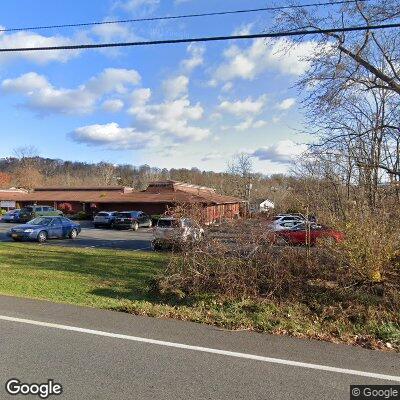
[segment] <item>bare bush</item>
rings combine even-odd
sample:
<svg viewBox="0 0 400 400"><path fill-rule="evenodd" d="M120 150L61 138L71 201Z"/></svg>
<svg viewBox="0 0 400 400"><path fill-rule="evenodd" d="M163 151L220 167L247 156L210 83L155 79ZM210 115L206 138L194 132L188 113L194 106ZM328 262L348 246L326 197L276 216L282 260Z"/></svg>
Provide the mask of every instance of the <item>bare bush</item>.
<svg viewBox="0 0 400 400"><path fill-rule="evenodd" d="M202 242L190 245L171 258L165 273L159 282L161 291L176 293L182 295L189 295L208 292L221 295L228 298L267 297L287 298L289 296L299 296L309 280L321 276L320 270L324 271L325 278L333 279L334 270L330 266L334 265L329 255L320 250L309 254L302 248L288 247L284 249L274 245L271 239L271 233L265 228L265 221L242 220L225 224L214 232L208 234Z"/></svg>
<svg viewBox="0 0 400 400"><path fill-rule="evenodd" d="M271 234L267 229L265 220L244 220L228 223L211 229L202 242L187 245L171 258L164 274L159 278L159 289L165 293L174 293L181 296L211 293L226 298L236 299L251 298L270 298L302 301L312 286L332 286L346 290L350 286L363 286L378 283L400 288L399 269L396 259L398 243L394 238L395 233L388 229L388 222L367 217L364 222L353 219L346 223L347 229L347 237L342 243L336 244L322 242L310 251L306 247L275 246Z"/></svg>
<svg viewBox="0 0 400 400"><path fill-rule="evenodd" d="M380 282L390 280L393 278L397 268L395 260L399 254L400 244L400 229L397 218L390 213L384 211L372 213L367 209L362 212L359 210L350 212L345 222L337 224L346 232L346 239L335 247L335 252L342 261L342 265L347 265L355 276L359 279L374 282Z"/></svg>

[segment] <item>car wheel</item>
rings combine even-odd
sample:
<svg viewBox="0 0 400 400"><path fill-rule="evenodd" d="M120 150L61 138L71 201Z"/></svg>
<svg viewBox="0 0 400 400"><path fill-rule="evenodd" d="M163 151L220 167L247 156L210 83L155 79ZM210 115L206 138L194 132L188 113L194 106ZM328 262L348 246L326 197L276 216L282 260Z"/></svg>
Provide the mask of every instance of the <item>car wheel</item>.
<svg viewBox="0 0 400 400"><path fill-rule="evenodd" d="M135 232L136 231L139 229L139 224L136 222L132 224L132 228Z"/></svg>
<svg viewBox="0 0 400 400"><path fill-rule="evenodd" d="M39 243L43 243L47 241L48 237L47 233L44 231L40 231L38 235L37 240Z"/></svg>
<svg viewBox="0 0 400 400"><path fill-rule="evenodd" d="M69 238L73 240L77 238L78 234L77 230L76 229L72 229L69 235Z"/></svg>
<svg viewBox="0 0 400 400"><path fill-rule="evenodd" d="M96 229L100 227L98 224L94 224L94 228L96 228Z"/></svg>

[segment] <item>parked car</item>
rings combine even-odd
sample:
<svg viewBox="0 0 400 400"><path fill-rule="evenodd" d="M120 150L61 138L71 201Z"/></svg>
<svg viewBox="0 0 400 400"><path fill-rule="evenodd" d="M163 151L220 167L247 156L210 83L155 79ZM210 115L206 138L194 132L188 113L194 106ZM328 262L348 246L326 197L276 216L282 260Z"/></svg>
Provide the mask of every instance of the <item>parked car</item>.
<svg viewBox="0 0 400 400"><path fill-rule="evenodd" d="M19 218L19 222L27 222L35 218L45 216L62 216L63 214L61 211L57 210L52 207L48 206L36 205L28 205L30 206L23 207L20 211Z"/></svg>
<svg viewBox="0 0 400 400"><path fill-rule="evenodd" d="M315 245L319 239L323 238L329 241L332 241L337 243L342 241L344 238L344 234L341 232L323 225L301 223L288 230L284 230L276 232L275 237L275 242L278 244L305 245L308 243L311 245Z"/></svg>
<svg viewBox="0 0 400 400"><path fill-rule="evenodd" d="M304 222L297 220L289 220L287 221L281 221L273 222L270 226L271 230L275 232L281 231L284 230L289 230L300 224L304 223Z"/></svg>
<svg viewBox="0 0 400 400"><path fill-rule="evenodd" d="M66 238L75 239L81 231L80 225L64 217L46 217L37 217L25 224L14 227L8 232L8 236L12 238L14 241L33 240L41 243L45 242L49 239L58 238Z"/></svg>
<svg viewBox="0 0 400 400"><path fill-rule="evenodd" d="M189 242L195 242L201 240L204 235L204 230L194 221L188 218L163 217L158 220L157 224L153 230L154 238L152 245L153 249L156 250L160 248L167 247L175 244L179 244Z"/></svg>
<svg viewBox="0 0 400 400"><path fill-rule="evenodd" d="M115 219L117 214L118 213L114 211L108 212L110 211L102 211L95 215L93 222L95 228L102 227L108 227L112 228L114 225Z"/></svg>
<svg viewBox="0 0 400 400"><path fill-rule="evenodd" d="M275 216L275 220L276 219L283 217L299 217L301 219L305 220L307 219L306 216L301 213L280 213Z"/></svg>
<svg viewBox="0 0 400 400"><path fill-rule="evenodd" d="M10 211L9 211L2 217L2 221L5 222L11 223L12 222L19 222L20 211L22 210L18 209L15 209Z"/></svg>
<svg viewBox="0 0 400 400"><path fill-rule="evenodd" d="M306 219L303 215L299 214L278 214L269 225L269 228L274 231L278 231L291 229L291 228L300 223L305 223Z"/></svg>
<svg viewBox="0 0 400 400"><path fill-rule="evenodd" d="M119 229L132 229L135 231L139 229L139 227L152 227L152 222L151 217L141 211L129 211L125 212L120 212L116 214L114 224L114 228Z"/></svg>

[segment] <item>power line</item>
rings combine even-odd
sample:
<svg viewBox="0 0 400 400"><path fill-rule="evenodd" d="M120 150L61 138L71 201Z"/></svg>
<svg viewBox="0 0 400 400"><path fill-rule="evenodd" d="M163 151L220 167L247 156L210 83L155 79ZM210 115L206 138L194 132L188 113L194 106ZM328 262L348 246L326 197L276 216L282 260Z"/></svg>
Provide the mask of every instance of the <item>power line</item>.
<svg viewBox="0 0 400 400"><path fill-rule="evenodd" d="M287 31L279 32L256 34L222 36L204 37L190 38L174 39L147 41L125 42L90 44L69 45L55 46L33 47L5 48L0 48L0 53L11 52L45 51L58 50L70 50L93 49L102 48L123 47L136 46L159 45L168 44L189 43L200 42L221 41L247 39L268 38L275 38L299 36L304 36L316 34L321 34L338 33L358 31L373 30L395 28L400 28L400 23L394 23L392 24L388 24L365 26L358 26L339 28L316 29L310 30Z"/></svg>
<svg viewBox="0 0 400 400"><path fill-rule="evenodd" d="M41 26L32 27L6 28L0 29L0 32L10 32L32 30L40 30L60 28L81 27L88 26L103 25L127 23L150 21L155 21L170 20L202 17L219 16L237 14L253 13L265 11L274 11L303 8L318 6L348 4L357 2L366 2L371 0L339 0L337 1L311 3L299 5L293 5L269 7L250 9L234 10L230 10L218 12L212 12L204 13L169 16L152 17L132 19L118 20L95 22L77 23Z"/></svg>

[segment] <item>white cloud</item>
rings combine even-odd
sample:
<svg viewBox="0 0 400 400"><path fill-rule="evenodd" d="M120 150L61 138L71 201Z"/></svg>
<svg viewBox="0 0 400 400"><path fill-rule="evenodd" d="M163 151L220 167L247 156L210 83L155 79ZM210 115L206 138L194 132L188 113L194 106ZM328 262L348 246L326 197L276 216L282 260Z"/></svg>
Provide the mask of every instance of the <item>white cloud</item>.
<svg viewBox="0 0 400 400"><path fill-rule="evenodd" d="M120 127L117 123L114 122L102 125L98 124L85 126L78 128L69 134L73 141L95 146L102 146L108 148L117 150L122 149L134 149L134 150L146 148L151 144L158 141L157 136L150 132L139 132L134 128L130 127L124 128Z"/></svg>
<svg viewBox="0 0 400 400"><path fill-rule="evenodd" d="M257 120L253 122L253 127L257 129L265 126L268 123L264 120Z"/></svg>
<svg viewBox="0 0 400 400"><path fill-rule="evenodd" d="M247 118L242 122L234 126L235 129L239 131L244 131L252 129L258 129L263 127L268 123L264 120L254 120L254 119L250 117L251 118Z"/></svg>
<svg viewBox="0 0 400 400"><path fill-rule="evenodd" d="M202 163L203 162L206 162L223 158L224 157L223 154L222 154L218 152L212 152L205 154L205 156L201 158Z"/></svg>
<svg viewBox="0 0 400 400"><path fill-rule="evenodd" d="M105 93L113 91L120 93L124 93L128 90L126 85L136 85L140 83L141 78L139 73L135 70L122 69L114 68L107 68L98 75L90 79L87 84L87 88L92 91L96 93Z"/></svg>
<svg viewBox="0 0 400 400"><path fill-rule="evenodd" d="M278 104L277 108L279 108L281 110L287 110L291 108L295 105L296 101L296 99L294 98L288 98L286 99L285 99L281 102Z"/></svg>
<svg viewBox="0 0 400 400"><path fill-rule="evenodd" d="M46 47L70 45L76 44L77 40L75 39L58 35L56 36L44 36L36 33L24 31L12 33L0 32L0 48L7 48L30 47ZM6 62L18 59L28 60L40 64L45 64L54 61L65 62L81 54L79 50L54 50L52 51L36 51L1 53L0 56L0 64ZM0 28L4 28L1 25Z"/></svg>
<svg viewBox="0 0 400 400"><path fill-rule="evenodd" d="M211 132L207 129L191 125L192 122L200 120L204 111L200 104L191 105L190 101L187 96L175 99L171 99L167 98L164 102L157 104L153 104L149 103L150 98L149 96L150 92L146 92L145 99L145 102L134 102L128 112L135 117L136 121L141 124L147 129L161 134L175 142L194 141L200 141L210 136ZM142 96L145 92L141 92Z"/></svg>
<svg viewBox="0 0 400 400"><path fill-rule="evenodd" d="M213 88L218 86L218 81L215 79L211 79L204 84L209 87L213 87Z"/></svg>
<svg viewBox="0 0 400 400"><path fill-rule="evenodd" d="M279 123L281 120L281 116L275 116L272 118L272 122L275 124Z"/></svg>
<svg viewBox="0 0 400 400"><path fill-rule="evenodd" d="M189 53L190 57L191 58L185 59L180 63L186 72L190 72L197 67L202 65L204 62L204 58L205 48L206 47L195 44L190 44L187 48L187 52Z"/></svg>
<svg viewBox="0 0 400 400"><path fill-rule="evenodd" d="M122 100L118 99L110 99L112 100L107 100L103 102L102 107L105 111L110 112L116 112L121 111L124 106L124 104Z"/></svg>
<svg viewBox="0 0 400 400"><path fill-rule="evenodd" d="M227 92L231 90L232 90L233 86L233 83L231 82L226 82L221 89L223 92Z"/></svg>
<svg viewBox="0 0 400 400"><path fill-rule="evenodd" d="M39 90L48 85L48 82L46 78L34 72L30 72L23 75L17 78L13 79L9 79L3 80L2 85L3 90L11 92L16 92L32 94L35 90Z"/></svg>
<svg viewBox="0 0 400 400"><path fill-rule="evenodd" d="M135 12L139 11L143 14L151 13L152 12L159 6L160 2L160 0L120 0L115 3L114 8L120 8L126 11L131 12Z"/></svg>
<svg viewBox="0 0 400 400"><path fill-rule="evenodd" d="M254 25L254 23L250 23L248 24L244 24L240 26L233 31L232 35L237 36L235 35L239 35L241 36L250 34L252 29Z"/></svg>
<svg viewBox="0 0 400 400"><path fill-rule="evenodd" d="M98 37L101 41L110 42L114 40L134 40L138 38L131 30L128 25L125 25L117 23L113 24L107 24L97 25L92 28L91 32Z"/></svg>
<svg viewBox="0 0 400 400"><path fill-rule="evenodd" d="M133 91L130 96L130 99L132 103L132 107L135 108L144 106L150 99L151 97L151 89L147 88L141 88Z"/></svg>
<svg viewBox="0 0 400 400"><path fill-rule="evenodd" d="M262 73L269 69L275 70L285 74L298 76L304 73L308 69L308 64L304 59L304 55L309 55L315 50L316 44L310 41L306 42L296 43L282 39L271 41L267 45L263 39L255 39L249 47L241 48L235 45L230 46L224 53L225 61L213 72L213 79L220 81L229 81L235 79L241 79L252 80Z"/></svg>
<svg viewBox="0 0 400 400"><path fill-rule="evenodd" d="M303 153L307 150L307 145L303 144L298 144L288 139L287 140L283 140L271 145L257 149L251 155L261 160L266 160L279 163L288 163L292 162Z"/></svg>
<svg viewBox="0 0 400 400"><path fill-rule="evenodd" d="M209 119L213 121L218 120L222 118L222 114L217 112L212 113L209 117Z"/></svg>
<svg viewBox="0 0 400 400"><path fill-rule="evenodd" d="M125 93L128 87L139 83L140 79L140 75L134 70L108 68L96 76L91 78L88 82L73 89L57 88L52 85L45 77L34 72L27 73L17 78L3 80L1 86L3 91L7 93L22 94L26 99L24 106L43 115L53 113L78 114L83 114L92 112L97 104L106 94L115 93Z"/></svg>
<svg viewBox="0 0 400 400"><path fill-rule="evenodd" d="M222 111L238 116L246 115L251 114L259 114L265 106L266 100L266 96L262 94L258 99L254 100L250 97L244 100L239 100L231 102L226 100L221 102L218 107Z"/></svg>
<svg viewBox="0 0 400 400"><path fill-rule="evenodd" d="M188 88L189 80L187 76L183 75L179 75L179 76L165 80L163 83L163 90L166 98L170 100L174 100L181 97L185 97L188 93Z"/></svg>
<svg viewBox="0 0 400 400"><path fill-rule="evenodd" d="M243 131L248 130L252 127L253 123L253 119L251 118L247 118L247 119L240 123L234 126L235 129L239 131Z"/></svg>

